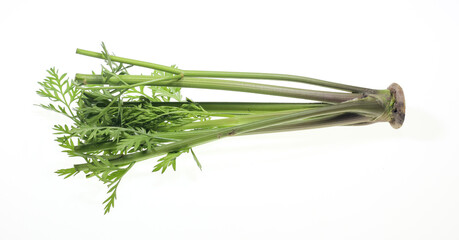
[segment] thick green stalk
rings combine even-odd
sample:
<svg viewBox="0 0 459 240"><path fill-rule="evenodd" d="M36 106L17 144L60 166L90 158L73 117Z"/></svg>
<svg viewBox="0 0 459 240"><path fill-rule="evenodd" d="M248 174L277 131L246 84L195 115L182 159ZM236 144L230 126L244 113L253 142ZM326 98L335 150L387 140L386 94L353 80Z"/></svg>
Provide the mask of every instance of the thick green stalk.
<svg viewBox="0 0 459 240"><path fill-rule="evenodd" d="M269 112L286 110L303 109L310 109L314 108L327 106L329 104L321 103L278 103L256 102L193 102L200 106L205 110L209 112L225 113L230 114L242 114L261 113L265 113ZM153 106L170 106L179 107L185 103L182 102L151 102L150 104Z"/></svg>
<svg viewBox="0 0 459 240"><path fill-rule="evenodd" d="M385 111L387 111L385 104L373 97L368 97L366 98L357 100L324 107L296 112L281 116L248 123L233 127L224 128L211 133L200 135L158 147L155 149L126 155L114 160L109 161L115 165L122 165L145 160L171 152L192 147L199 145L228 136L240 135L244 133L276 125L310 117L323 116L323 115L356 112L374 112L375 116L377 114L384 115ZM75 165L75 169L81 171L89 170L94 165L90 164L80 164Z"/></svg>
<svg viewBox="0 0 459 240"><path fill-rule="evenodd" d="M312 78L294 75L281 74L265 73L241 72L212 71L205 71L183 70L184 76L189 77L205 77L228 78L255 79L272 80L278 80L296 82L304 83L319 86L340 90L345 91L359 93L375 93L375 90L366 88L343 84L331 82L323 80Z"/></svg>
<svg viewBox="0 0 459 240"><path fill-rule="evenodd" d="M236 91L271 95L278 96L297 98L313 100L332 103L344 102L352 99L364 97L364 94L360 93L347 93L331 92L310 90L286 87L255 83L238 81L204 78L189 78L185 77L178 80L164 80L154 81L158 77L139 75L121 75L117 77L127 84L137 85L143 82L148 82L144 85L193 88L210 89ZM105 84L105 79L100 75L80 74L76 74L75 80L79 83L84 84Z"/></svg>
<svg viewBox="0 0 459 240"><path fill-rule="evenodd" d="M376 90L343 84L326 81L318 79L300 76L283 74L263 73L241 72L213 71L205 71L183 70L152 63L109 55L112 61L139 66L159 70L181 75L181 76L192 77L206 77L229 78L257 79L274 80L279 80L297 82L315 85L330 88L346 91L360 93L376 93ZM77 49L75 53L87 56L104 59L103 54L87 50Z"/></svg>

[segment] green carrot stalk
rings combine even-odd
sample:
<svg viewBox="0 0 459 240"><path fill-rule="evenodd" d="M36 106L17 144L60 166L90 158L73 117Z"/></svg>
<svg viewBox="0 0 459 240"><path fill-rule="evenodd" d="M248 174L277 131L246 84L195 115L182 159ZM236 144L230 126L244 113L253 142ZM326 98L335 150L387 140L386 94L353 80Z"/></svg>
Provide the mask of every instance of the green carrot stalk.
<svg viewBox="0 0 459 240"><path fill-rule="evenodd" d="M207 111L210 112L218 112L234 114L244 114L265 113L269 112L287 110L304 109L308 109L326 106L329 104L321 103L278 103L256 102L199 102L195 104L197 104ZM164 106L179 106L182 104L178 102L153 102L150 104L157 106L161 105Z"/></svg>

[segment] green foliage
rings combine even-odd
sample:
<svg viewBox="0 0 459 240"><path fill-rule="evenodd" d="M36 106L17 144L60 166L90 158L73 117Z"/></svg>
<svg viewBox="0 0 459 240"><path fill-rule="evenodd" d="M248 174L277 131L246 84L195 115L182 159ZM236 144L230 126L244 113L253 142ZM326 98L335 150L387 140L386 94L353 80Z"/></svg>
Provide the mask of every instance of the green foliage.
<svg viewBox="0 0 459 240"><path fill-rule="evenodd" d="M67 169L61 169L56 171L55 173L59 174L57 175L60 176L64 176L64 179L68 178L77 174L79 172L74 168L69 168Z"/></svg>
<svg viewBox="0 0 459 240"><path fill-rule="evenodd" d="M60 113L76 121L76 119L72 108L71 107L72 103L78 100L80 92L80 90L76 88L75 84L67 78L66 79L67 74L66 73L59 75L58 71L54 67L47 70L48 76L41 82L39 82L42 88L37 91L37 94L43 97L45 97L56 103L49 103L48 105L40 104L40 106L46 109Z"/></svg>
<svg viewBox="0 0 459 240"><path fill-rule="evenodd" d="M183 152L184 151L180 151L176 152L171 152L169 153L165 156L159 159L153 170L153 172L155 172L161 170L161 173L164 173L169 166L173 166L172 167L175 172L176 168L176 158L182 154Z"/></svg>
<svg viewBox="0 0 459 240"><path fill-rule="evenodd" d="M159 101L168 102L172 99L173 99L180 102L182 100L182 96L180 92L181 88L176 87L156 86L158 87L150 86L149 89L151 90L153 98L158 100ZM160 77L171 77L174 75L173 74L166 72L158 71L154 71L151 75L159 78ZM172 68L177 68L174 64Z"/></svg>
<svg viewBox="0 0 459 240"><path fill-rule="evenodd" d="M202 166L197 157L192 149L190 149L190 150L197 165L200 169L201 170L202 170Z"/></svg>
<svg viewBox="0 0 459 240"><path fill-rule="evenodd" d="M87 177L95 177L107 185L109 197L104 201L106 214L113 208L117 195L117 189L123 176L132 168L133 164L114 164L111 162L127 154L148 151L153 151L157 148L176 141L175 139L157 137L156 132L175 132L174 128L196 121L205 121L211 116L199 106L188 100L178 107L166 106L158 106L151 103L175 101L181 101L183 97L180 92L180 88L170 87L138 86L121 89L89 89L78 86L64 74L60 74L54 67L47 71L48 75L40 84L41 88L36 93L51 100L50 104L40 104L44 108L62 114L74 121L72 125L54 125L53 129L57 136L56 140L63 149L69 156L82 158L90 167L83 171ZM106 46L102 44L102 52L106 65L102 67L101 73L105 83L127 85L118 78L118 75L129 75L127 69L132 66L126 66L112 61ZM153 171L159 171L163 173L170 165L175 171L177 157L189 149L185 149L168 153L159 160ZM56 170L57 175L68 178L82 172L74 168ZM173 77L174 74L159 71L155 71L150 74L158 78L167 77ZM193 153L194 158L201 169L200 164Z"/></svg>
<svg viewBox="0 0 459 240"><path fill-rule="evenodd" d="M157 164L154 167L153 172L156 172L161 170L161 173L164 173L168 167L172 166L173 170L176 171L176 160L181 154L190 152L191 151L193 157L198 167L202 170L202 166L198 159L197 158L193 150L191 148L189 149L185 149L178 151L174 152L170 152L163 157L159 159Z"/></svg>
<svg viewBox="0 0 459 240"><path fill-rule="evenodd" d="M134 164L135 163L131 163L130 165L125 168L120 169L108 172L108 171L104 172L104 176L102 179L109 185L107 185L109 189L107 193L110 194L108 198L102 203L105 204L104 210L104 214L106 214L110 211L113 206L114 208L114 203L117 197L117 187L118 187L123 176L131 169Z"/></svg>
<svg viewBox="0 0 459 240"><path fill-rule="evenodd" d="M123 139L117 144L117 148L123 151L128 152L132 152L142 150L152 150L158 143L155 144L155 138L151 136L148 134L140 134L136 135L130 135L127 137Z"/></svg>

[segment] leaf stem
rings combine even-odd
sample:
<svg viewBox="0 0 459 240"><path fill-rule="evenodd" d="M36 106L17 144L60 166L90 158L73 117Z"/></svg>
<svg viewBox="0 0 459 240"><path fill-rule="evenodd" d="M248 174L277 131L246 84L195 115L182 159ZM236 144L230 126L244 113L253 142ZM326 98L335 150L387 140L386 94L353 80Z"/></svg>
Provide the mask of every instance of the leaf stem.
<svg viewBox="0 0 459 240"><path fill-rule="evenodd" d="M345 84L336 83L318 79L300 76L283 74L264 73L244 72L213 71L211 71L180 70L180 69L169 67L162 65L126 58L109 55L109 56L112 61L134 65L168 72L188 77L206 77L229 78L259 79L272 80L277 80L297 82L315 85L330 88L351 92L360 93L376 93L376 90L372 89L359 87ZM77 49L75 53L96 58L105 59L102 53L95 52L81 49Z"/></svg>
<svg viewBox="0 0 459 240"><path fill-rule="evenodd" d="M183 70L184 76L189 77L206 77L229 78L254 79L273 80L278 80L296 82L309 84L319 86L340 90L345 91L357 93L375 93L376 90L349 85L337 83L332 82L313 78L294 75L280 74L266 73L244 72L238 72L216 71L205 71Z"/></svg>
<svg viewBox="0 0 459 240"><path fill-rule="evenodd" d="M245 92L271 95L296 98L313 100L331 103L335 103L344 102L353 99L365 96L361 93L350 93L332 92L312 90L303 89L271 85L239 81L203 78L191 78L185 77L179 80L151 81L158 78L153 76L135 75L122 75L118 77L125 83L133 85L148 81L150 82L145 85L156 86L183 87L190 88L212 89ZM80 83L87 84L105 84L103 76L99 75L80 74L76 74L75 80Z"/></svg>
<svg viewBox="0 0 459 240"><path fill-rule="evenodd" d="M157 82L172 80L178 80L182 77L178 76L169 76L171 77L166 77L156 78L146 81L141 82L134 84L129 84L118 86L114 86L98 87L100 86L93 87L95 86L87 87L79 87L82 89L90 89L94 90L105 89L129 89L141 86L151 85ZM117 79L123 80L119 77L121 76L117 76Z"/></svg>
<svg viewBox="0 0 459 240"><path fill-rule="evenodd" d="M202 107L205 110L209 112L216 112L240 114L260 113L278 111L285 110L304 109L308 109L326 106L330 104L322 103L282 103L260 102L192 102ZM150 104L153 106L171 106L178 107L187 103L179 102L151 102ZM127 104L135 104L133 101Z"/></svg>
<svg viewBox="0 0 459 240"><path fill-rule="evenodd" d="M183 71L179 69L163 65L146 62L127 58L119 57L112 55L108 55L111 61L128 64L138 66L144 67L152 69L155 69L175 74L181 74ZM104 55L101 53L81 49L77 49L76 52L78 54L101 59L105 59Z"/></svg>

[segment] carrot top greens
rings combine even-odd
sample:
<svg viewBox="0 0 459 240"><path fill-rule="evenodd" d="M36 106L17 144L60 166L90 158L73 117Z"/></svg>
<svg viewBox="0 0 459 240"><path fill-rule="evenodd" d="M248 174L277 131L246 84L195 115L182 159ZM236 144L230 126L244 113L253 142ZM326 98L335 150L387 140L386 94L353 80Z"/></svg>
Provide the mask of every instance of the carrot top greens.
<svg viewBox="0 0 459 240"><path fill-rule="evenodd" d="M400 127L404 119L405 108L402 89L394 83L387 90L377 90L330 82L312 78L281 74L182 70L174 66L170 67L116 56L109 53L103 43L101 53L77 49L78 54L103 59L105 62L99 74L76 74L75 79L71 81L66 74L60 74L54 67L48 70L48 76L40 83L41 87L37 92L40 96L48 98L52 103L39 105L44 108L64 115L71 119L73 123L69 125L55 125L53 129L58 136L56 140L68 155L84 160L70 168L57 170L56 173L67 178L82 172L88 177L96 177L109 186L108 197L105 201L105 214L110 211L117 196L117 189L123 176L138 162L160 156L152 171L164 173L170 167L176 170L176 160L182 153L191 153L198 167L202 167L191 147L228 136L308 129L333 126L358 125L389 121L394 128ZM210 102L194 102L182 96L180 91L182 87L246 92L312 100L308 103ZM257 79L291 81L321 86L341 91L319 91L248 82L243 79ZM137 66L153 69L148 75L130 75L127 69Z"/></svg>

